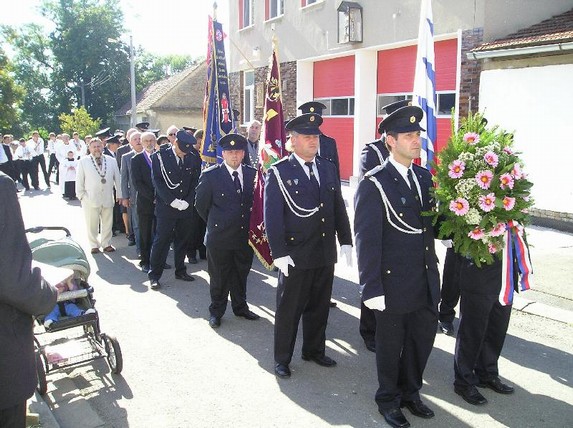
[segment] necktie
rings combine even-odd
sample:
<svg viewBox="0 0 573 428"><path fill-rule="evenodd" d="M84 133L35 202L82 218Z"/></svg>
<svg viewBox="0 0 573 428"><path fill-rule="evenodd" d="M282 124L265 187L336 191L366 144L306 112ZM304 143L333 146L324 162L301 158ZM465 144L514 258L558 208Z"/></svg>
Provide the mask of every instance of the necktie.
<svg viewBox="0 0 573 428"><path fill-rule="evenodd" d="M410 188L414 197L420 204L421 206L421 202L419 197L417 188L412 175L412 170L410 169L408 169L407 174L408 181L410 185Z"/></svg>
<svg viewBox="0 0 573 428"><path fill-rule="evenodd" d="M102 164L101 157L97 157L96 160L97 165L98 165L100 168Z"/></svg>
<svg viewBox="0 0 573 428"><path fill-rule="evenodd" d="M241 185L239 177L238 171L234 171L232 174L234 178L233 179L236 191L240 194L242 191Z"/></svg>
<svg viewBox="0 0 573 428"><path fill-rule="evenodd" d="M315 175L314 176L313 166L313 162L305 162L305 166L307 166L309 170L310 180L313 185L317 188L319 188L319 184L317 179Z"/></svg>
<svg viewBox="0 0 573 428"><path fill-rule="evenodd" d="M183 167L183 163L182 159L178 156L177 157L177 162L180 169L184 168Z"/></svg>

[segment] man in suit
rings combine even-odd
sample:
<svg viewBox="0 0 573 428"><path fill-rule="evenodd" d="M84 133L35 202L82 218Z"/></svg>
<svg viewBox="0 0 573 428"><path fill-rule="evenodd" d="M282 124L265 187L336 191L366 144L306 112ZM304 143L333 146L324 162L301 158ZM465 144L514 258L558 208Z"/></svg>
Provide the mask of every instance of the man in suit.
<svg viewBox="0 0 573 428"><path fill-rule="evenodd" d="M391 155L384 163L368 172L359 185L355 197L355 219L354 226L357 248L360 285L363 289L362 299L365 306L375 311L376 321L375 347L379 386L375 398L379 411L393 428L410 426L400 408L407 407L414 415L430 419L435 413L420 400L423 373L436 336L437 306L439 299L439 274L434 246L434 233L431 217L421 215L422 211L430 211L434 205L430 195L433 180L429 171L412 163L420 154L420 121L424 113L419 107L401 107L383 120L381 128L386 132L386 144Z"/></svg>
<svg viewBox="0 0 573 428"><path fill-rule="evenodd" d="M139 229L139 238L141 259L139 264L143 272L148 273L150 268L150 256L155 220L155 197L151 171L151 156L155 151L156 139L154 134L150 132L145 132L141 138L141 144L144 149L132 157L130 171L131 175L132 189L136 199L135 208L135 213L138 219Z"/></svg>
<svg viewBox="0 0 573 428"><path fill-rule="evenodd" d="M104 252L112 252L116 249L111 245L113 213L114 204L122 199L119 170L115 161L112 157L103 154L103 143L97 137L90 141L90 155L86 156L79 160L76 178L76 194L82 205L87 226L88 236L92 254L100 253L100 245ZM98 227L101 232L101 238L98 242Z"/></svg>
<svg viewBox="0 0 573 428"><path fill-rule="evenodd" d="M36 365L33 332L33 315L48 314L56 304L57 290L42 280L39 268L32 269L32 255L26 236L15 184L11 178L0 172L0 198L2 202L0 209L0 255L0 272L0 344L0 427L24 428L26 424L26 400L32 396L37 384Z"/></svg>
<svg viewBox="0 0 573 428"><path fill-rule="evenodd" d="M194 281L193 277L187 273L184 262L187 248L192 237L192 226L193 206L198 178L196 165L202 161L191 152L191 147L196 143L195 137L182 130L176 133L176 138L173 145L165 145L152 155L152 179L155 190L156 200L155 212L156 218L156 231L151 251L149 277L151 289L157 289L161 287L159 280L163 272L171 241L173 236L175 271L175 278L184 281Z"/></svg>
<svg viewBox="0 0 573 428"><path fill-rule="evenodd" d="M318 156L321 115L308 112L292 120L286 125L291 134L291 143L294 153L274 164L267 173L264 203L264 215L267 234L275 265L278 269L277 306L275 317L275 335L274 344L275 374L282 378L291 377L289 365L292 358L299 320L303 318L303 335L302 358L307 361L311 360L322 366L329 367L335 366L336 362L325 354L325 334L329 311L329 304L334 276L334 266L337 260L336 251L336 234L341 246L341 255L345 256L348 263L351 252L352 240L349 222L336 169L333 163Z"/></svg>
<svg viewBox="0 0 573 428"><path fill-rule="evenodd" d="M338 177L340 177L340 171L339 158L335 139L322 133L320 135L320 141L318 155L323 158L333 162L336 167ZM298 107L303 114L310 113L314 113L322 116L323 110L327 108L325 105L319 102L311 101L303 104Z"/></svg>
<svg viewBox="0 0 573 428"><path fill-rule="evenodd" d="M3 135L2 146L2 152L0 152L0 171L3 172L15 181L17 180L16 168L15 168L12 151L10 146L12 139L11 135L7 134Z"/></svg>
<svg viewBox="0 0 573 428"><path fill-rule="evenodd" d="M385 144L384 131L382 127L383 120L381 121L378 128L378 132L382 135L380 139L374 141L366 144L361 153L360 160L360 177L363 177L365 173L377 166L383 164L390 154ZM375 335L376 327L374 311L368 308L361 302L361 308L359 330L360 334L364 341L366 348L375 353ZM411 100L402 100L387 105L382 108L388 115L402 107L411 105Z"/></svg>
<svg viewBox="0 0 573 428"><path fill-rule="evenodd" d="M226 310L229 293L231 298L234 315L255 321L260 317L249 309L246 298L247 277L251 267L253 258L253 251L249 245L248 236L256 170L252 167L241 164L247 149L247 141L242 135L230 133L221 138L218 143L222 150L223 163L210 167L202 173L197 187L195 205L198 213L207 224L205 238L210 286L211 303L209 307L210 316L209 325L217 329Z"/></svg>
<svg viewBox="0 0 573 428"><path fill-rule="evenodd" d="M192 236L187 252L187 257L190 264L197 264L197 252L199 253L199 257L204 260L206 259L206 248L204 244L204 240L206 228L206 224L197 211L195 206L193 207L194 213L193 217ZM196 143L191 150L196 156L200 158L200 150L203 137L203 129L198 129L193 134L196 140ZM196 163L196 173L200 176L202 167L201 163ZM192 127L183 127L188 134L192 128Z"/></svg>
<svg viewBox="0 0 573 428"><path fill-rule="evenodd" d="M142 134L139 132L135 132L130 135L129 146L131 150L124 154L121 159L121 165L120 169L122 192L123 196L122 203L122 208L126 211L124 215L128 218L123 222L128 224L128 246L136 245L137 254L140 254L139 231L139 226L136 214L136 206L137 200L131 179L130 171L132 158L136 153L140 153L143 149L141 142L141 138Z"/></svg>
<svg viewBox="0 0 573 428"><path fill-rule="evenodd" d="M243 164L251 166L258 170L259 155L260 155L259 151L260 149L259 145L261 130L261 123L257 120L252 120L247 129L247 147L245 156L243 160Z"/></svg>

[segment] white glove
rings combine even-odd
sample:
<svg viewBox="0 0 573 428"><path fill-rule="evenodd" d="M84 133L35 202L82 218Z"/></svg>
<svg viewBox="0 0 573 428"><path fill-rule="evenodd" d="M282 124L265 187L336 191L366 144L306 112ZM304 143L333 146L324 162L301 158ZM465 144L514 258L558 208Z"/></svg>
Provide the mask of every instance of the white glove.
<svg viewBox="0 0 573 428"><path fill-rule="evenodd" d="M452 240L450 239L446 240L441 240L441 243L447 248L452 248L453 244Z"/></svg>
<svg viewBox="0 0 573 428"><path fill-rule="evenodd" d="M349 268L353 266L352 257L352 246L350 245L341 245L340 250L340 257L346 259L346 264Z"/></svg>
<svg viewBox="0 0 573 428"><path fill-rule="evenodd" d="M364 305L368 308L374 310L384 311L386 306L385 305L385 297L383 294L382 296L378 296L364 301Z"/></svg>
<svg viewBox="0 0 573 428"><path fill-rule="evenodd" d="M176 209L180 209L180 205L181 201L180 199L174 199L170 205L172 208Z"/></svg>
<svg viewBox="0 0 573 428"><path fill-rule="evenodd" d="M295 266L294 262L290 256L285 256L274 259L274 265L282 272L285 277L288 277L288 269L289 265L293 267Z"/></svg>
<svg viewBox="0 0 573 428"><path fill-rule="evenodd" d="M178 208L182 211L185 210L189 207L189 203L188 202L184 200L180 200L180 208Z"/></svg>

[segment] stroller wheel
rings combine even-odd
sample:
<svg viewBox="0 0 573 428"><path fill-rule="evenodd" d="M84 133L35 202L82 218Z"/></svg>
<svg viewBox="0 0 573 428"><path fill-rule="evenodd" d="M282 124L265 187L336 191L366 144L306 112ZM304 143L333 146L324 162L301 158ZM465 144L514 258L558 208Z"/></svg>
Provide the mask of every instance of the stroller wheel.
<svg viewBox="0 0 573 428"><path fill-rule="evenodd" d="M37 390L40 395L43 396L47 393L47 382L44 361L40 353L37 349L35 353L36 368L38 384L37 385Z"/></svg>
<svg viewBox="0 0 573 428"><path fill-rule="evenodd" d="M101 337L102 337L107 355L107 361L111 370L115 374L120 374L122 370L123 366L123 359L121 349L119 343L115 337L102 334Z"/></svg>

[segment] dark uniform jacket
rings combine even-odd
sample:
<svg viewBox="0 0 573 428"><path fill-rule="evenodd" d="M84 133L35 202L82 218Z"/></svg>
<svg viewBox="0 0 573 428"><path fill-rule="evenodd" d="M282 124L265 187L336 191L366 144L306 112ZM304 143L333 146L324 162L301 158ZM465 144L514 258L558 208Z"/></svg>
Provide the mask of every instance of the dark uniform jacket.
<svg viewBox="0 0 573 428"><path fill-rule="evenodd" d="M118 166L118 167L121 171L121 162L122 156L132 150L132 148L130 144L125 144L117 148L116 152L114 158L115 156Z"/></svg>
<svg viewBox="0 0 573 428"><path fill-rule="evenodd" d="M253 200L254 186L256 171L253 167L242 165L243 181L243 190L241 194L237 192L232 178L224 164L219 164L204 170L200 177L197 188L195 206L199 214L207 224L204 244L211 248L240 249L248 245L248 238L250 218Z"/></svg>
<svg viewBox="0 0 573 428"><path fill-rule="evenodd" d="M265 226L273 258L277 258L290 255L298 269L309 269L335 264L337 260L335 234L337 234L340 245L352 245L351 231L337 172L334 164L317 156L315 160L318 170L320 185L320 194L316 195L311 182L297 159L292 155L274 164L267 173L264 203ZM282 194L277 181L277 169L288 194L297 206L306 209L319 208L318 212L309 217L299 217L292 212Z"/></svg>
<svg viewBox="0 0 573 428"><path fill-rule="evenodd" d="M377 166L382 164L389 156L389 152L386 147L383 139L379 139L365 145L361 152L360 159L360 177L363 177L365 173Z"/></svg>
<svg viewBox="0 0 573 428"><path fill-rule="evenodd" d="M334 138L321 134L319 140L320 138L320 145L319 156L330 161L334 164L336 168L337 176L340 177L340 169L339 160L336 142Z"/></svg>
<svg viewBox="0 0 573 428"><path fill-rule="evenodd" d="M152 215L154 212L155 202L154 204L155 194L152 179L151 168L148 163L143 152L134 155L131 161L130 171L131 175L132 183L136 193L137 207L137 211L144 214Z"/></svg>
<svg viewBox="0 0 573 428"><path fill-rule="evenodd" d="M56 304L57 291L42 280L40 270L31 268L32 254L24 230L24 226L16 193L15 185L11 178L0 172L0 198L2 202L0 209L0 376L0 410L12 407L23 402L33 395L37 382L33 336L33 315L48 314Z"/></svg>
<svg viewBox="0 0 573 428"><path fill-rule="evenodd" d="M171 145L165 145L152 155L152 179L155 190L156 198L155 215L159 217L182 218L193 216L193 207L195 196L195 190L198 180L198 170L196 165L202 161L192 152L188 153L184 158L182 168L179 167L176 157ZM184 200L189 203L189 207L185 210L181 211L169 205L176 199Z"/></svg>
<svg viewBox="0 0 573 428"><path fill-rule="evenodd" d="M363 301L384 295L386 308L390 313L406 313L420 309L430 301L435 308L439 300L439 274L434 246L434 233L431 216L421 216L421 210L426 211L433 208L434 202L430 199L429 190L432 186L431 174L423 168L413 164L413 169L421 188L423 203L422 209L401 175L390 162L386 161L372 177L381 184L389 202L396 214L386 212L379 190L367 176L361 181L355 196L355 230L360 284L363 288ZM399 231L389 223L387 216L399 227L406 229L399 219L414 228L422 230L422 234L412 234Z"/></svg>

